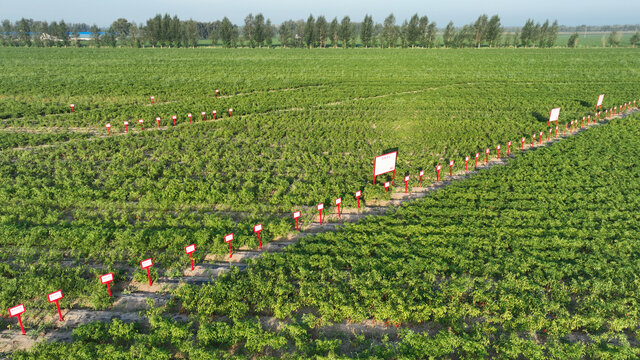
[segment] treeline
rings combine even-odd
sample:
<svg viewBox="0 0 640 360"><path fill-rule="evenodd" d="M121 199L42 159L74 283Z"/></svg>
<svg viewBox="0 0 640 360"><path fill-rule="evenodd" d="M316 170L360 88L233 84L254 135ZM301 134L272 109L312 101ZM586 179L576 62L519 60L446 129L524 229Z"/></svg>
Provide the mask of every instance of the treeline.
<svg viewBox="0 0 640 360"><path fill-rule="evenodd" d="M0 30L2 46L82 46L88 44L92 46L171 47L197 47L200 40L210 40L212 45L228 47L270 47L274 46L315 48L334 47L348 48L353 47L419 47L423 48L444 47L452 48L473 47L552 47L556 42L560 28L556 20L552 23L547 20L541 24L530 19L520 28L505 30L498 15L488 16L483 14L474 22L457 28L452 21L443 29L438 29L436 24L427 17L416 14L398 24L393 14L388 15L382 24L374 22L372 16L366 15L361 22L353 22L350 17L328 19L321 15L316 17L311 15L305 20L288 20L276 26L261 14L248 14L241 25L233 24L227 17L213 22L182 21L176 16L158 14L139 25L122 18L115 21L107 29L100 29L96 25L78 24L67 25L64 21L50 23L23 19L13 23L5 19ZM575 33L566 44L570 47L578 45ZM79 32L90 32L90 38L80 38ZM614 36L609 44L616 47L619 43ZM639 42L634 37L630 43L634 45Z"/></svg>

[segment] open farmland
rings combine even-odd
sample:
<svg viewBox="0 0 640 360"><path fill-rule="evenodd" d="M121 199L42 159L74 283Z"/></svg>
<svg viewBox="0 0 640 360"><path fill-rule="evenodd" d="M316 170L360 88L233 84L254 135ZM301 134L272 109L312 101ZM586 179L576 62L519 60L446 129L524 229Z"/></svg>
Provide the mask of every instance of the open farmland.
<svg viewBox="0 0 640 360"><path fill-rule="evenodd" d="M303 210L303 230L317 220L316 203L330 204L341 196L347 209L355 207L354 190L363 190L363 206L382 205L387 199L382 185L371 186L372 159L389 148L399 150L396 185L401 186L403 175L412 175L410 186L417 186L417 172L425 169L425 182L435 181L434 166L455 160L454 171L464 171L464 157L512 141L512 152L519 148L519 139L546 129L549 108L562 107L560 126L593 112L597 95L605 92L605 109L638 98L640 61L634 49L545 50L529 49L412 51L408 50L205 50L0 49L0 119L0 199L1 276L0 303L6 308L23 302L28 304L31 328L53 320L44 294L64 288L63 309L105 310L115 305L95 276L114 271L117 294L154 294L166 290L142 287L147 275L138 268L140 259L154 258L153 279L190 282L184 246L196 243L195 263L220 262L227 249L223 236L234 232L233 250L258 247L252 225L264 223L263 242L287 237L293 228L291 211ZM177 312L180 307L193 314L191 320L216 315L198 325L172 322L157 316L150 319L150 328L131 327L128 340L118 343L119 350L146 346L138 332L164 337L156 330L177 327L187 334L198 334L198 344L192 349L178 347L191 337L157 341L183 341L156 351L172 354L241 347L241 353L259 355L291 348L302 355L391 351L398 341L454 341L485 351L505 342L538 351L547 345L532 335L549 330L555 316L572 319L577 310L566 303L566 284L583 275L546 273L545 264L524 282L535 300L540 286L559 286L561 300L526 305L503 304L502 297L518 297L512 276L521 261L509 250L550 237L557 246L529 256L541 257L564 244L574 245L580 225L571 225L568 209L552 221L532 214L559 205L533 201L540 184L527 173L551 163L534 151L507 167L468 180L388 216L364 221L342 231L310 238L285 253L259 260L245 273L236 272L209 287L183 287L162 311ZM575 166L588 175L599 156L612 157L633 152L637 131L611 124L571 139L563 153L559 144L540 151L555 161L567 160L566 151L589 157ZM389 345L378 339L340 341L313 328L347 321L362 324L372 320L427 328L418 338L401 335ZM269 345L245 345L247 331L260 333L254 315L286 320L295 334L268 333ZM96 324L78 330L78 351L98 350L107 340L89 336L119 325ZM360 269L399 267L391 273L352 284L353 266L346 258L372 258ZM585 149L609 131L626 139L627 153L607 150L591 154ZM525 202L528 206L511 214L514 223L500 223L493 207L513 201ZM554 342L591 331L579 322L554 334ZM479 246L475 267L454 257L470 247ZM403 291L383 289L383 283L401 276ZM611 333L598 328L604 342L634 327L625 326ZM421 214L413 220L423 229L403 223L402 211ZM624 183L634 176L633 171L619 171L610 180ZM516 220L541 223L525 236ZM579 295L589 298L600 295L588 284ZM462 209L464 196L473 196L475 209ZM543 220L555 223L559 233L547 234ZM622 237L632 230L614 228L607 236ZM368 290L380 305L359 301ZM210 339L233 328L234 339ZM497 189L512 180L508 199ZM469 302L470 289L479 288L482 296ZM495 253L494 266L476 266ZM319 342L308 349L299 345L312 338ZM436 268L403 268L416 262ZM433 238L436 225L450 230ZM458 289L447 302L449 285ZM358 291L337 285L344 281ZM483 332L498 331L495 339ZM130 122L128 135L122 121ZM144 131L136 123L144 118ZM477 337L465 337L467 329ZM105 123L112 124L108 137ZM207 111L204 123L199 112Z"/></svg>

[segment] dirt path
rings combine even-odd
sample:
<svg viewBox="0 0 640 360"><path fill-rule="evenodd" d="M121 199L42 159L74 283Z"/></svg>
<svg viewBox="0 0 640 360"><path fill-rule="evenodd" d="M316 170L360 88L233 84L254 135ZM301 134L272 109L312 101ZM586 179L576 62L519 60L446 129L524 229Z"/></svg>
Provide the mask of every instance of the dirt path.
<svg viewBox="0 0 640 360"><path fill-rule="evenodd" d="M406 194L403 187L394 187L394 191L388 199L366 204L359 209L351 208L343 209L341 218L336 214L326 214L323 218L323 225L317 220L303 227L300 232L293 232L284 237L265 244L262 250L250 249L241 249L234 252L231 258L224 255L208 254L203 262L196 265L194 270L185 270L182 277L161 277L151 286L145 283L130 282L124 286L122 290L113 293L114 302L108 310L100 311L74 308L63 311L65 322L59 322L54 311L46 315L37 314L33 319L25 319L25 327L28 332L26 336L20 334L16 326L0 332L0 357L18 349L27 349L42 341L70 341L72 330L79 325L95 321L109 321L116 318L125 321L145 321L145 317L141 314L150 305L155 307L164 305L172 298L171 291L183 284L201 285L214 281L221 274L235 266L244 271L248 266L246 259L256 259L267 253L279 252L288 246L295 244L302 237L328 231L336 231L345 224L356 222L368 216L379 216L395 209L403 203L420 199L443 187L471 176L481 170L507 163L509 159L515 157L513 151L507 156L499 159L491 158L488 163L479 163L477 170L456 172L453 176L441 175L442 181L427 183L422 187L412 187ZM387 325L371 323L361 324L340 324L331 326L327 331L352 333L357 329L378 332L386 330ZM549 145L563 139L580 133L591 127L606 124L610 119L605 119L555 138L531 145L528 140L524 147L524 151ZM637 108L613 118L623 118L637 112ZM187 319L184 315L174 314L175 319ZM519 149L519 144L512 144L512 149Z"/></svg>

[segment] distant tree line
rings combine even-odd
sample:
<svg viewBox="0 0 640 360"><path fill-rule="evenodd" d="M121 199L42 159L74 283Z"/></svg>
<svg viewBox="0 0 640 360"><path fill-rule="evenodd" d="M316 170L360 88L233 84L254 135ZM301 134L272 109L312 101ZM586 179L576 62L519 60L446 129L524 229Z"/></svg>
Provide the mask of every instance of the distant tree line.
<svg viewBox="0 0 640 360"><path fill-rule="evenodd" d="M427 17L416 14L398 24L393 13L386 17L382 24L374 22L372 16L366 14L362 22L353 22L348 15L339 20L336 16L330 20L321 15L316 17L311 15L305 20L288 20L276 26L260 13L247 15L241 25L233 24L227 17L213 22L184 21L175 16L159 14L140 25L122 18L116 20L107 29L85 24L67 24L63 21L48 23L24 18L14 23L4 20L0 29L0 43L5 46L74 46L187 47L197 47L200 40L210 40L214 46L235 47L271 47L275 45L285 47L326 48L377 47L386 48L399 47L424 48L443 47L452 48L475 47L552 47L556 42L559 31L568 27L559 26L556 20L552 24L547 20L541 24L529 19L522 27L505 29L498 15L488 16L484 14L478 17L476 21L461 27L454 26L453 22L449 22L444 29L438 29L436 24ZM614 29L602 45L619 46L621 38ZM577 30L569 39L567 46L572 47L578 46ZM637 32L630 40L632 47L639 44L639 36ZM588 29L625 28L629 26L601 26ZM89 38L79 36L80 32L90 33Z"/></svg>

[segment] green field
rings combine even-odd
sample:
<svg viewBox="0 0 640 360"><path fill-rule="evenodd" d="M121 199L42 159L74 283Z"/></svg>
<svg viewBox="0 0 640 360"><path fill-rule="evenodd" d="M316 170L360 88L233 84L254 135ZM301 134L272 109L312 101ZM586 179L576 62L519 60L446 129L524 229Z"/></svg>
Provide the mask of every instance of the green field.
<svg viewBox="0 0 640 360"><path fill-rule="evenodd" d="M397 185L409 174L415 187L418 170L425 170L427 183L435 180L434 166L455 160L455 171L464 171L464 158L512 140L516 154L521 138L546 130L549 109L562 106L559 126L592 113L598 94L605 93L604 109L640 97L639 60L636 49L487 49L483 50L339 49L32 49L0 48L0 197L4 206L0 207L0 308L25 303L36 319L46 318L42 311L51 308L44 295L63 287L65 294L63 309L111 309L114 304L95 277L113 271L118 282L145 283L147 274L139 270L139 261L152 256L156 265L151 275L181 281L185 264L184 246L195 242L197 264L228 252L223 235L234 232L233 250L258 247L252 225L264 223L263 242L288 236L293 228L291 211L303 210L303 228L316 220L315 203L331 204L340 196L346 209L355 207L354 191L363 190L363 204L368 206L387 198L382 184L390 175L381 176L376 186L371 185L372 158L389 149L398 149ZM529 358L555 347L574 355L634 350L620 336L635 330L637 293L633 272L596 274L617 250L623 269L634 269L634 222L615 222L633 217L635 162L614 162L632 157L639 134L627 118L593 130L565 142L520 156L510 165L474 176L387 216L371 218L340 231L305 238L283 254L266 256L244 272L234 272L209 286L185 286L177 290L177 299L143 325L93 324L75 331L75 343L41 348L42 359L64 349L77 357L107 348L118 353L157 351L160 357L204 354L280 355L416 356L414 349L450 357L509 356L520 353ZM365 324L373 319L402 327L397 333L338 338L329 329L343 323ZM287 322L277 331L260 329L256 315ZM162 316L180 311L190 313L189 323L175 323ZM615 307L612 316L593 310L600 301ZM572 267L566 264L585 252L590 257ZM625 206L610 207L626 193ZM125 331L122 339L104 334ZM564 341L591 335L594 340ZM1 319L0 324L9 326L15 319ZM605 296L601 288L619 291ZM622 243L611 249L613 238ZM130 122L128 135L122 121ZM144 118L144 131L136 122ZM110 137L104 124L112 124ZM208 112L204 123L199 112Z"/></svg>

